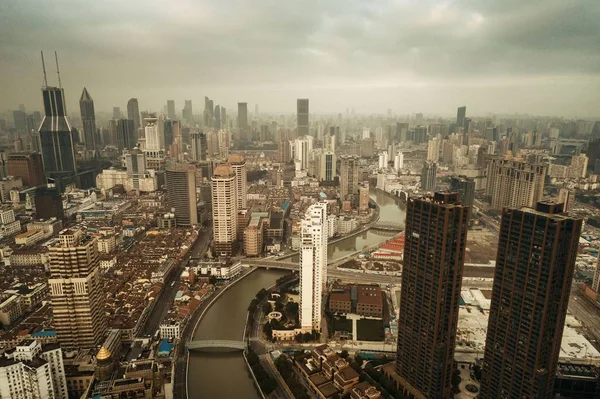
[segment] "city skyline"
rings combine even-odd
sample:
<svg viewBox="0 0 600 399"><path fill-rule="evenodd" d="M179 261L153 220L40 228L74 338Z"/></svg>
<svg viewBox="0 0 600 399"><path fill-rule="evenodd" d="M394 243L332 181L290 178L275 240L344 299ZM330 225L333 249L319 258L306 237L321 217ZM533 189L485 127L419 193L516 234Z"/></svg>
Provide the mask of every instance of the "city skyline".
<svg viewBox="0 0 600 399"><path fill-rule="evenodd" d="M6 94L0 104L5 110L19 103L37 105L42 76L39 66L39 50L56 50L60 53L64 88L69 94L69 109L75 109L76 94L85 86L93 93L97 110L109 110L117 104L123 109L131 95L141 100L141 109L160 109L170 97L180 104L188 98L200 105L205 94L229 108L241 101L260 105L261 112L293 110L295 98L313 98L311 108L325 112L339 112L353 107L362 112L383 112L389 108L399 113L418 112L452 114L457 105L467 105L470 114L481 115L491 112L590 117L598 116L597 104L600 99L598 58L593 55L600 33L594 18L600 5L587 0L585 7L574 7L557 0L548 1L541 10L531 1L496 4L476 4L471 1L440 2L382 1L318 5L311 7L290 4L273 6L263 2L239 4L231 10L229 4L180 4L177 8L156 3L140 7L135 3L122 5L119 14L107 3L96 3L91 11L83 4L69 6L69 13L58 12L62 8L41 4L32 9L23 2L7 8L6 22L0 30L6 44L1 50L0 67ZM151 64L139 62L150 54L165 50L171 55L163 60L158 58ZM54 81L54 68L48 68L49 77ZM211 62L197 62L211 54ZM49 22L64 29L49 29ZM202 15L202 24L197 20L193 15ZM562 21L559 26L553 23L558 17Z"/></svg>

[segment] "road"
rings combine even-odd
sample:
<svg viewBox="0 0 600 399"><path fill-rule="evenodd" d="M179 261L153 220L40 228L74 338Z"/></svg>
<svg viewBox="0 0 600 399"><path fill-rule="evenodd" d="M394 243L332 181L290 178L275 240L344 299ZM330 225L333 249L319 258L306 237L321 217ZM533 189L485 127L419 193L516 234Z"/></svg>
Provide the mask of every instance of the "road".
<svg viewBox="0 0 600 399"><path fill-rule="evenodd" d="M185 343L191 340L193 331L195 326L195 320L192 316L183 329L177 353L175 357L175 366L173 390L173 397L176 399L187 399L186 389L187 355L185 347ZM212 238L212 224L201 230L198 238L193 245L183 262L187 263L190 258L197 258L202 256L207 250ZM195 314L200 314L208 305L214 296L224 289L225 285L212 293L198 308ZM172 301L168 303L170 305Z"/></svg>
<svg viewBox="0 0 600 399"><path fill-rule="evenodd" d="M588 336L590 340L596 340L596 342L591 341L598 350L599 348L598 343L600 343L600 310L588 299L582 294L574 289L573 289L571 294L568 308L570 313L577 319L583 323L585 327L584 331L586 336Z"/></svg>
<svg viewBox="0 0 600 399"><path fill-rule="evenodd" d="M288 386L283 379L272 360L270 354L264 355L259 355L259 359L265 371L274 378L277 382L277 388L275 392L278 398L287 399L295 399L295 397L290 390Z"/></svg>
<svg viewBox="0 0 600 399"><path fill-rule="evenodd" d="M144 325L139 335L142 336L151 336L155 333L168 311L174 299L179 288L180 276L184 266L187 265L188 259L195 254L203 254L206 250L210 242L211 230L201 230L199 236L186 256L166 279L164 287Z"/></svg>

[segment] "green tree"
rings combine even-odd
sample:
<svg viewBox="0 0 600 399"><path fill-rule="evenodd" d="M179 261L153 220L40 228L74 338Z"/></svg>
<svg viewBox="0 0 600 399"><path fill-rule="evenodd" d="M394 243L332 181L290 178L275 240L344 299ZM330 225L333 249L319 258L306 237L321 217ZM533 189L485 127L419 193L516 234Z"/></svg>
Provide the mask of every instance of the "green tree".
<svg viewBox="0 0 600 399"><path fill-rule="evenodd" d="M346 359L349 355L348 351L344 349L344 350L341 351L340 356L341 358Z"/></svg>
<svg viewBox="0 0 600 399"><path fill-rule="evenodd" d="M267 314L271 312L271 304L267 301L265 301L262 306L262 310L264 314Z"/></svg>
<svg viewBox="0 0 600 399"><path fill-rule="evenodd" d="M473 366L473 372L474 376L477 381L481 381L482 375L482 370L481 366L476 364L476 365Z"/></svg>
<svg viewBox="0 0 600 399"><path fill-rule="evenodd" d="M271 324L272 323L266 322L263 327L263 331L269 340L273 341L273 330Z"/></svg>

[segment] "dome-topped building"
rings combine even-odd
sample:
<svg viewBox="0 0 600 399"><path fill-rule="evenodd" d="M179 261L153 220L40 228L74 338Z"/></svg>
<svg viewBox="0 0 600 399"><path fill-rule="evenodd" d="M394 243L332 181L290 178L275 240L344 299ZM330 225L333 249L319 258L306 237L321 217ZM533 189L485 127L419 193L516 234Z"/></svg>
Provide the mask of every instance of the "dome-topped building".
<svg viewBox="0 0 600 399"><path fill-rule="evenodd" d="M97 380L102 381L106 381L110 379L113 372L113 368L114 364L111 352L103 345L98 352L96 356L96 376Z"/></svg>

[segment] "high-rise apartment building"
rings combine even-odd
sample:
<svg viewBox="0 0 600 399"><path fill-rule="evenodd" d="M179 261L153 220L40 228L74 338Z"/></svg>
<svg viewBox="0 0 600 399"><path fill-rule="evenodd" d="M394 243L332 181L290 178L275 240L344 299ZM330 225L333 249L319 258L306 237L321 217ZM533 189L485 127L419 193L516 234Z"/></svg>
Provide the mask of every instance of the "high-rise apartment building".
<svg viewBox="0 0 600 399"><path fill-rule="evenodd" d="M164 119L154 117L144 118L145 124L145 149L150 150L164 150Z"/></svg>
<svg viewBox="0 0 600 399"><path fill-rule="evenodd" d="M432 162L438 162L439 158L441 144L441 140L439 138L435 137L435 138L429 140L428 143L428 150L427 161Z"/></svg>
<svg viewBox="0 0 600 399"><path fill-rule="evenodd" d="M297 134L300 138L300 136L305 136L309 135L309 99L297 99Z"/></svg>
<svg viewBox="0 0 600 399"><path fill-rule="evenodd" d="M53 184L48 186L44 186L38 187L35 191L35 195L34 199L36 212L36 217L39 219L49 219L54 217L60 220L64 219L64 211L62 197L60 191Z"/></svg>
<svg viewBox="0 0 600 399"><path fill-rule="evenodd" d="M22 132L22 133L27 131L27 117L25 111L19 110L14 110L13 112L12 110L13 122L16 131L18 132Z"/></svg>
<svg viewBox="0 0 600 399"><path fill-rule="evenodd" d="M345 156L340 158L340 196L342 200L346 200L348 196L353 196L358 193L359 175L359 159L356 157L349 157Z"/></svg>
<svg viewBox="0 0 600 399"><path fill-rule="evenodd" d="M467 206L473 206L475 191L475 183L474 179L463 175L453 176L452 175L450 183L450 191L459 193L461 203Z"/></svg>
<svg viewBox="0 0 600 399"><path fill-rule="evenodd" d="M214 123L215 129L220 130L222 126L221 121L221 110L220 112L221 107L218 105L216 105L214 109Z"/></svg>
<svg viewBox="0 0 600 399"><path fill-rule="evenodd" d="M379 153L378 158L378 168L381 169L385 169L388 167L389 159L389 155L388 151L383 151Z"/></svg>
<svg viewBox="0 0 600 399"><path fill-rule="evenodd" d="M12 399L67 399L68 395L62 353L59 345L53 344L42 345L36 340L25 340L15 347L13 351L7 352L0 360L0 397Z"/></svg>
<svg viewBox="0 0 600 399"><path fill-rule="evenodd" d="M583 220L570 217L562 212L562 204L539 202L535 208L504 208L501 223L493 289L486 340L480 398L485 399L508 398L553 398L555 377L581 230Z"/></svg>
<svg viewBox="0 0 600 399"><path fill-rule="evenodd" d="M60 181L65 184L74 182L77 169L75 153L75 147L71 125L67 117L63 88L46 87L42 89L45 115L39 129L39 134L40 146L44 168L47 177L51 177Z"/></svg>
<svg viewBox="0 0 600 399"><path fill-rule="evenodd" d="M125 163L127 171L127 176L132 179L132 185L134 189L139 190L142 188L140 182L140 180L147 177L146 164L146 154L138 149L134 149L125 154Z"/></svg>
<svg viewBox="0 0 600 399"><path fill-rule="evenodd" d="M310 205L301 224L300 271L300 305L299 314L301 329L309 332L313 330L320 331L322 314L322 294L327 282L327 247L328 239L327 204L321 202Z"/></svg>
<svg viewBox="0 0 600 399"><path fill-rule="evenodd" d="M246 163L242 155L234 154L229 157L228 162L235 174L236 178L236 205L237 211L247 208L247 176Z"/></svg>
<svg viewBox="0 0 600 399"><path fill-rule="evenodd" d="M599 253L598 259L596 263L596 267L592 283L592 288L596 293L600 293L600 255Z"/></svg>
<svg viewBox="0 0 600 399"><path fill-rule="evenodd" d="M564 187L559 190L558 203L562 203L563 204L563 208L565 212L570 212L572 209L575 203L575 190L569 189L565 187Z"/></svg>
<svg viewBox="0 0 600 399"><path fill-rule="evenodd" d="M211 185L212 214L213 224L213 247L215 256L224 257L230 257L233 251L237 232L237 183L236 174L230 164L224 163L215 167L212 178Z"/></svg>
<svg viewBox="0 0 600 399"><path fill-rule="evenodd" d="M184 105L184 107L182 111L182 118L187 122L185 123L191 124L193 121L193 115L192 100L185 100ZM169 119L173 119L175 118L171 118Z"/></svg>
<svg viewBox="0 0 600 399"><path fill-rule="evenodd" d="M86 88L84 87L79 103L80 105L80 111L83 128L83 138L86 150L92 151L96 151L96 134L95 113L93 100Z"/></svg>
<svg viewBox="0 0 600 399"><path fill-rule="evenodd" d="M167 100L167 117L172 120L176 119L175 105L175 101L173 100Z"/></svg>
<svg viewBox="0 0 600 399"><path fill-rule="evenodd" d="M12 153L8 155L7 167L9 175L21 178L23 185L31 187L40 186L45 184L43 164L41 155L36 152L32 153Z"/></svg>
<svg viewBox="0 0 600 399"><path fill-rule="evenodd" d="M191 156L192 160L197 161L206 161L207 147L206 135L201 132L194 132L190 134L191 148Z"/></svg>
<svg viewBox="0 0 600 399"><path fill-rule="evenodd" d="M330 151L326 151L321 153L319 157L319 168L318 179L321 181L333 181L337 175L336 166L336 156L334 152Z"/></svg>
<svg viewBox="0 0 600 399"><path fill-rule="evenodd" d="M139 104L137 98L132 98L128 100L127 107L127 119L132 120L133 120L134 124L134 128L137 135L137 131L140 127L141 126L140 119Z"/></svg>
<svg viewBox="0 0 600 399"><path fill-rule="evenodd" d="M54 327L57 333L57 339L64 348L93 348L102 343L106 329L104 294L102 290L100 275L99 260L96 239L88 235L82 230L67 230L60 232L58 243L49 247L50 277L48 281L54 321Z"/></svg>
<svg viewBox="0 0 600 399"><path fill-rule="evenodd" d="M124 149L126 150L133 149L137 145L135 125L134 121L129 119L119 119L117 122L117 147L121 153Z"/></svg>
<svg viewBox="0 0 600 399"><path fill-rule="evenodd" d="M196 184L195 178L196 170L195 166L191 164L181 163L174 163L168 166L165 173L166 177L168 204L171 209L175 209L175 218L178 226L189 226L198 224L197 209Z"/></svg>
<svg viewBox="0 0 600 399"><path fill-rule="evenodd" d="M589 159L586 155L577 155L572 157L571 161L570 166L567 170L568 177L573 178L584 178L586 177Z"/></svg>
<svg viewBox="0 0 600 399"><path fill-rule="evenodd" d="M530 164L521 160L497 158L491 160L488 166L486 195L491 196L491 209L501 210L503 207L518 208L523 206L534 207L537 202L542 199L547 166L540 164Z"/></svg>
<svg viewBox="0 0 600 399"><path fill-rule="evenodd" d="M398 328L398 341L396 363L396 371L404 391L416 398L427 398L448 399L453 397L451 382L452 378L461 287L470 208L461 204L457 193L445 193L435 192L433 197L409 198L407 202L405 230L405 244Z"/></svg>
<svg viewBox="0 0 600 399"><path fill-rule="evenodd" d="M248 120L248 114L247 103L238 103L238 121L237 126L239 130L239 139L244 140L248 140L249 131Z"/></svg>
<svg viewBox="0 0 600 399"><path fill-rule="evenodd" d="M363 181L365 182L360 183L359 190L359 213L363 214L368 212L369 208L370 194L369 190L370 186L368 181Z"/></svg>
<svg viewBox="0 0 600 399"><path fill-rule="evenodd" d="M22 380L15 384L4 384L12 378L8 374L6 378L2 378L2 371L0 371L0 397L4 398L2 388L12 391L17 397L30 398L35 399L40 398L68 399L66 378L62 351L60 345L54 343L42 345L38 340L26 339L17 345L7 358L11 360L12 367L19 362L25 362L21 370L21 376ZM32 381L28 381L30 376L31 368L31 364L36 364L40 367L47 364L48 368L43 367L44 375L38 375ZM47 397L42 394L50 385L46 379L48 376L51 381L52 389L47 391ZM16 397L11 395L6 395L7 398Z"/></svg>
<svg viewBox="0 0 600 399"><path fill-rule="evenodd" d="M466 106L462 106L457 108L457 127L460 128L464 128L465 124L466 116Z"/></svg>
<svg viewBox="0 0 600 399"><path fill-rule="evenodd" d="M314 138L311 136L303 136L294 140L294 145L293 149L294 160L299 161L300 169L303 170L307 170L309 166L310 161L313 154L313 142Z"/></svg>
<svg viewBox="0 0 600 399"><path fill-rule="evenodd" d="M399 151L398 151L395 156L394 159L394 169L397 171L404 168L404 157L403 152Z"/></svg>
<svg viewBox="0 0 600 399"><path fill-rule="evenodd" d="M437 167L436 163L432 162L424 162L421 172L421 176L420 181L421 185L421 189L425 191L435 191L437 184Z"/></svg>

